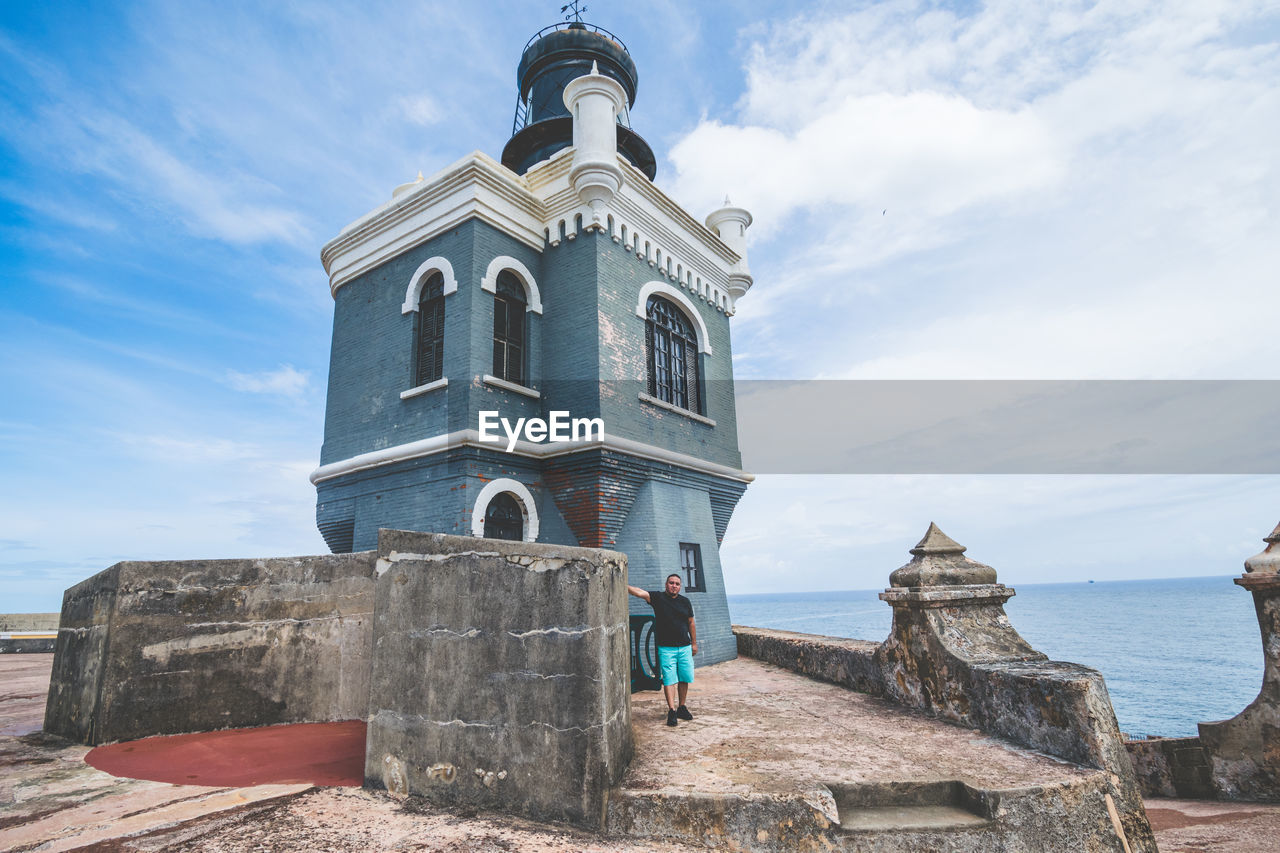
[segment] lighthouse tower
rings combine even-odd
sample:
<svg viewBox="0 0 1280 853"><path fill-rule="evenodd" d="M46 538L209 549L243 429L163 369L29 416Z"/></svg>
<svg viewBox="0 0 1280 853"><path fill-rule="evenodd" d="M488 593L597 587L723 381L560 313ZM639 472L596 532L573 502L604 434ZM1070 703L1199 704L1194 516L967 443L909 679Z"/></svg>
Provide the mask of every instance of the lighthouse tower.
<svg viewBox="0 0 1280 853"><path fill-rule="evenodd" d="M321 250L335 305L322 463L310 476L317 489L317 525L333 552L374 548L379 527L618 549L628 554L630 583L657 590L669 573L681 573L698 618L701 665L735 656L718 549L734 507L752 477L739 468L729 325L737 302L752 285L744 246L751 215L727 204L699 222L656 187L653 151L629 125L639 76L621 39L593 25L575 22L546 27L529 41L519 63L516 121L500 162L476 151L433 176L396 187L389 201L349 225Z"/></svg>

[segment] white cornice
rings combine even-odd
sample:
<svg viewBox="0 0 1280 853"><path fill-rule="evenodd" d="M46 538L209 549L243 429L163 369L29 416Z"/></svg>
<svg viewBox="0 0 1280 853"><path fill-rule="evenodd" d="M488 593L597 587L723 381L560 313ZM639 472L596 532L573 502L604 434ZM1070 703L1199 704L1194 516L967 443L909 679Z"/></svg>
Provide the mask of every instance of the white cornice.
<svg viewBox="0 0 1280 853"><path fill-rule="evenodd" d="M604 448L639 458L666 463L698 472L746 483L753 482L754 476L744 471L652 445L612 435L605 434L602 440L543 443L533 443L523 440L517 441L511 454L536 459L548 459L593 448ZM362 454L321 466L311 473L310 481L314 484L340 476L442 452L449 449L467 446L505 452L505 443L480 442L478 430L461 430Z"/></svg>
<svg viewBox="0 0 1280 853"><path fill-rule="evenodd" d="M537 250L545 246L544 207L527 189L522 178L481 152L474 152L348 226L322 249L321 258L330 279L331 292L396 255L473 217L486 221Z"/></svg>
<svg viewBox="0 0 1280 853"><path fill-rule="evenodd" d="M576 235L575 217L580 213L588 224L591 216L568 181L575 149L567 147L520 176L481 152L473 152L347 226L321 250L321 258L330 277L331 292L391 258L472 218L479 218L541 252L549 244L558 245L562 226L569 240ZM711 288L726 292L739 256L712 231L696 220L625 159L619 158L624 183L607 209L615 222L613 237L624 223L665 258L672 258Z"/></svg>
<svg viewBox="0 0 1280 853"><path fill-rule="evenodd" d="M692 216L681 206L667 195L638 169L627 161L622 160L626 167L623 193L641 200L663 219L669 220L669 225L676 234L691 243L704 247L712 252L727 266L731 266L739 260L739 256L712 231Z"/></svg>

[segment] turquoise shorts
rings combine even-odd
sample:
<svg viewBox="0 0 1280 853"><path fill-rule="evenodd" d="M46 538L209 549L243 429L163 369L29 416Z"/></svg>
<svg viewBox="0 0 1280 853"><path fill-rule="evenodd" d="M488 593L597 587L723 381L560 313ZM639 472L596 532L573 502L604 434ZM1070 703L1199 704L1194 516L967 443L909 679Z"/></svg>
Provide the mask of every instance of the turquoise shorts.
<svg viewBox="0 0 1280 853"><path fill-rule="evenodd" d="M694 668L691 645L676 647L657 646L658 660L664 686L669 686L678 683L692 683L694 679Z"/></svg>

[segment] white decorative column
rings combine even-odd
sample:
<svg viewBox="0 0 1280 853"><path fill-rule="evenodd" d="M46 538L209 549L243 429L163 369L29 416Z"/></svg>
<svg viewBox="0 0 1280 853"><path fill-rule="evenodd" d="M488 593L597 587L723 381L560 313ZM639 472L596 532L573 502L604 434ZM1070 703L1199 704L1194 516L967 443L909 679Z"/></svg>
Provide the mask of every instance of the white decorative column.
<svg viewBox="0 0 1280 853"><path fill-rule="evenodd" d="M717 234L724 243L739 256L738 262L734 264L730 272L728 288L731 311L736 305L736 301L749 290L753 282L748 265L746 243L746 231L753 221L750 213L743 208L732 206L728 197L726 196L724 206L708 215L705 221L706 226Z"/></svg>
<svg viewBox="0 0 1280 853"><path fill-rule="evenodd" d="M610 77L600 74L597 63L593 62L591 73L575 79L564 88L563 99L573 118L573 163L569 178L580 199L590 207L592 218L590 227L601 228L603 212L622 184L622 171L618 163L617 142L617 118L626 103L626 94L622 85Z"/></svg>

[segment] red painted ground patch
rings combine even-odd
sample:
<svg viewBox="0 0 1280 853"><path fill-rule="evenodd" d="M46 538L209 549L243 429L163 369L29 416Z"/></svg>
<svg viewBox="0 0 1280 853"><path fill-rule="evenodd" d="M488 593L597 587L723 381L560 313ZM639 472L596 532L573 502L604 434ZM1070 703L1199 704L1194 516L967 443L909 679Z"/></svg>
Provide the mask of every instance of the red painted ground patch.
<svg viewBox="0 0 1280 853"><path fill-rule="evenodd" d="M331 723L298 724L149 738L98 747L86 754L86 763L114 776L179 784L232 787L266 784L309 783L321 786L359 786L363 783L366 725L362 720Z"/></svg>

